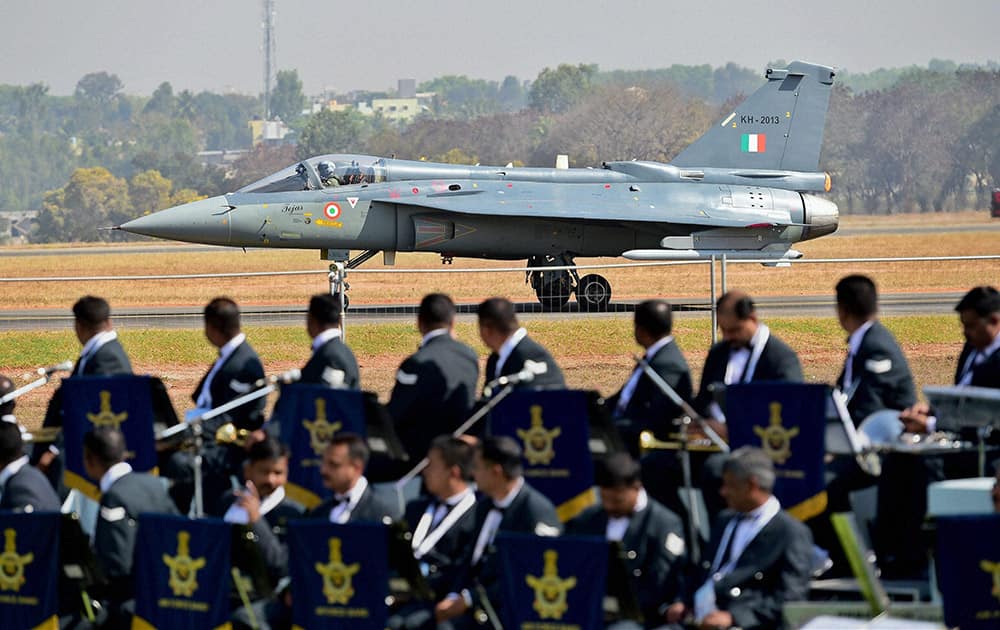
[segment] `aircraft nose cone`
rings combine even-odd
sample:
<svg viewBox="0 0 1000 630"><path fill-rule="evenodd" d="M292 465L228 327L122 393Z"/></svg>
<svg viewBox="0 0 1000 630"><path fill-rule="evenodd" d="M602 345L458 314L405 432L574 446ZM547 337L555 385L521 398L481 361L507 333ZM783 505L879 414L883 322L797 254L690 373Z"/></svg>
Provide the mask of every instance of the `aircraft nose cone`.
<svg viewBox="0 0 1000 630"><path fill-rule="evenodd" d="M231 208L225 196L216 196L159 211L127 222L119 227L123 231L160 238L183 241L226 245L230 243L231 229Z"/></svg>
<svg viewBox="0 0 1000 630"><path fill-rule="evenodd" d="M809 240L833 233L837 230L839 223L839 213L836 204L826 199L811 195L803 195L805 211L805 221L808 225L805 236L803 240Z"/></svg>

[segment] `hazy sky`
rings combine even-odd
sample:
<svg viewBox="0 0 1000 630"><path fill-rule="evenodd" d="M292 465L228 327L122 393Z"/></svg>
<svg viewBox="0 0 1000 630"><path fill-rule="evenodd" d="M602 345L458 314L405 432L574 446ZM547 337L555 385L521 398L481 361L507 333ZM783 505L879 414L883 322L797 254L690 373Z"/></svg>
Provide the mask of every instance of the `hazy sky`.
<svg viewBox="0 0 1000 630"><path fill-rule="evenodd" d="M523 79L533 79L542 68L563 63L597 63L603 70L657 68L677 63L722 65L730 61L761 71L770 59L803 59L855 71L925 63L933 57L963 62L1000 61L1000 0L840 0L836 1L784 0L723 2L715 0L498 0L378 0L365 2L276 0L277 69L297 69L307 91L395 88L397 78L429 79L450 73L497 80L511 74ZM71 94L78 79L88 72L106 71L118 74L130 94L149 94L161 81L170 81L176 89L257 92L262 91L262 0L93 0L85 3L66 0L3 0L0 14L0 84L47 83L54 94Z"/></svg>

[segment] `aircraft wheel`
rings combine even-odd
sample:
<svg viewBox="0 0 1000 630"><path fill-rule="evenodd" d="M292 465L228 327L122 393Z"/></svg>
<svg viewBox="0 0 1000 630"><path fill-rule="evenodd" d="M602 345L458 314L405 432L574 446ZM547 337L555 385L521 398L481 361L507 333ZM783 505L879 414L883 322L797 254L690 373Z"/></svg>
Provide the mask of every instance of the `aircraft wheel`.
<svg viewBox="0 0 1000 630"><path fill-rule="evenodd" d="M588 274L580 279L576 290L578 303L581 311L588 312L595 312L606 311L610 302L611 296L611 289L610 284L603 276L596 274Z"/></svg>
<svg viewBox="0 0 1000 630"><path fill-rule="evenodd" d="M568 303L572 290L571 276L567 271L545 273L536 290L537 298L545 311L559 311Z"/></svg>

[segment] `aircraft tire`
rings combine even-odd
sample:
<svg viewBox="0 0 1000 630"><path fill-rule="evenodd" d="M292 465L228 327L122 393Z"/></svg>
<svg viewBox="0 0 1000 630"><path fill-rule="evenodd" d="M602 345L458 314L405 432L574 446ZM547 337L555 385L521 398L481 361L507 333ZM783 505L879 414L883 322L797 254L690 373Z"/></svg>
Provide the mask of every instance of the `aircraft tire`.
<svg viewBox="0 0 1000 630"><path fill-rule="evenodd" d="M603 276L596 274L589 274L584 276L579 280L576 291L580 311L587 312L601 312L606 311L610 303L611 295L611 285Z"/></svg>
<svg viewBox="0 0 1000 630"><path fill-rule="evenodd" d="M536 296L544 311L559 311L568 303L572 292L571 278L568 272L553 272L561 275L556 278L548 279L543 278L536 290Z"/></svg>

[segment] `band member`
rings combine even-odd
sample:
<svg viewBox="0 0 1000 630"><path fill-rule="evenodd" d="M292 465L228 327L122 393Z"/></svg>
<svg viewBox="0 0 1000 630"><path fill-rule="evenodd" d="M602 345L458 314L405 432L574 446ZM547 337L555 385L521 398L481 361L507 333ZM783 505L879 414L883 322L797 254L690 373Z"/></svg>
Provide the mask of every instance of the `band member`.
<svg viewBox="0 0 1000 630"><path fill-rule="evenodd" d="M310 518L325 518L334 523L344 523L361 521L382 522L386 519L393 519L399 517L399 510L389 502L377 496L364 474L370 455L370 450L363 438L353 433L340 433L333 438L324 450L321 466L321 474L324 486L334 492L334 496L313 509L309 514Z"/></svg>
<svg viewBox="0 0 1000 630"><path fill-rule="evenodd" d="M730 291L719 298L716 305L718 326L722 334L722 340L711 347L706 359L695 407L705 416L714 419L713 427L721 436L726 437L725 416L722 409L713 401L712 386L769 381L802 382L803 376L800 362L795 352L786 344L771 332L767 325L759 321L754 303L748 294L740 291Z"/></svg>
<svg viewBox="0 0 1000 630"><path fill-rule="evenodd" d="M431 496L416 499L407 505L405 518L411 533L411 546L431 589L436 593L446 593L452 588L462 569L461 559L475 543L477 534L475 514L476 496L471 484L474 455L474 447L461 439L443 435L433 440L427 453L428 463L422 473L425 486ZM394 614L390 627L411 630L419 628L429 630L436 627L433 606L412 603Z"/></svg>
<svg viewBox="0 0 1000 630"><path fill-rule="evenodd" d="M731 511L723 512L715 524L706 560L707 567L696 590L685 606L673 606L668 613L668 620L675 624L688 612L701 628L740 628L747 630L784 629L783 610L785 602L805 599L808 592L812 553L812 539L806 527L782 510L779 501L772 493L775 477L772 460L760 448L744 447L730 453L723 469L722 493Z"/></svg>
<svg viewBox="0 0 1000 630"><path fill-rule="evenodd" d="M627 453L617 453L595 462L595 479L600 490L601 504L589 508L566 524L567 534L601 536L610 541L620 542L629 574L633 578L630 587L636 595L647 628L661 627L666 621L668 608L683 601L682 578L686 560L683 526L678 516L648 496L641 482L639 465Z"/></svg>
<svg viewBox="0 0 1000 630"><path fill-rule="evenodd" d="M514 306L508 299L496 297L487 300L480 304L477 311L478 317L479 334L483 342L492 352L487 361L485 379L487 385L501 377L515 375L527 369L532 372L533 378L523 386L539 388L565 388L565 383L561 369L546 349L529 337L526 329L519 325Z"/></svg>
<svg viewBox="0 0 1000 630"><path fill-rule="evenodd" d="M88 295L81 298L73 305L74 329L77 338L82 347L78 358L74 365L71 376L107 376L133 373L130 361L119 341L117 332L113 328L110 306L103 298ZM59 456L62 436L55 443L47 446L43 444L35 445L32 456L32 462L45 473L56 488L62 488L62 460ZM57 389L49 403L43 426L48 427L62 427L62 391Z"/></svg>
<svg viewBox="0 0 1000 630"><path fill-rule="evenodd" d="M127 620L128 615L120 608L134 596L132 575L134 551L139 515L143 513L177 514L177 510L160 479L149 474L134 472L126 460L126 442L121 432L111 427L96 427L83 436L83 462L86 473L92 479L98 480L101 493L100 509L95 529L93 542L95 554L109 583L107 593L112 628Z"/></svg>
<svg viewBox="0 0 1000 630"><path fill-rule="evenodd" d="M325 384L331 387L354 389L360 389L360 380L357 362L353 353L343 340L340 326L342 317L340 301L332 294L318 294L311 298L308 309L306 325L307 331L312 339L312 356L302 369L300 382L307 383Z"/></svg>
<svg viewBox="0 0 1000 630"><path fill-rule="evenodd" d="M847 408L856 425L871 413L884 409L904 410L916 402L915 386L907 361L895 338L877 319L878 299L875 283L865 275L850 275L841 279L836 286L837 314L841 326L848 334L848 354L836 385L848 396Z"/></svg>
<svg viewBox="0 0 1000 630"><path fill-rule="evenodd" d="M638 365L620 391L609 398L607 404L632 456L638 456L638 436L641 431L648 429L662 436L668 434L672 426L671 421L681 414L681 410ZM663 300L649 300L638 304L634 314L634 336L637 343L645 349L644 357L653 371L663 379L685 401L691 401L692 387L688 365L672 336L672 309L670 304Z"/></svg>
<svg viewBox="0 0 1000 630"><path fill-rule="evenodd" d="M417 327L422 336L420 348L400 365L387 408L394 421L397 434L413 460L418 461L425 456L432 437L451 433L468 417L474 403L479 372L478 357L473 349L452 337L456 306L447 295L435 293L427 295L422 299L417 318Z"/></svg>
<svg viewBox="0 0 1000 630"><path fill-rule="evenodd" d="M553 504L543 495L529 486L523 476L522 452L516 441L506 436L487 437L476 450L473 467L473 474L478 488L487 498L478 502L475 511L475 542L467 548L462 561L463 567L452 591L436 605L435 614L439 622L461 618L470 613L474 605L489 607L499 602L499 569L492 545L497 533L502 531L532 533L541 536L557 536L562 532L562 527ZM483 601L480 595L486 592L489 602Z"/></svg>
<svg viewBox="0 0 1000 630"><path fill-rule="evenodd" d="M16 423L0 422L0 509L28 512L41 511L59 511L60 501L51 484L39 470L29 464L29 458L23 453L23 444L20 427Z"/></svg>
<svg viewBox="0 0 1000 630"><path fill-rule="evenodd" d="M196 408L191 414L198 415L229 402L252 391L265 374L260 359L241 330L239 307L232 299L219 297L212 300L204 309L204 333L210 343L218 349L219 355L192 395ZM245 453L240 447L215 443L214 438L217 428L232 421L236 428L251 431L259 429L263 421L264 397L240 406L205 423L203 434L207 439L203 449L203 495L206 499L205 512L210 513L219 511L218 500L230 486L229 477L239 472ZM171 493L181 511L187 513L193 493L193 456L189 453L175 453L164 472L175 480Z"/></svg>

